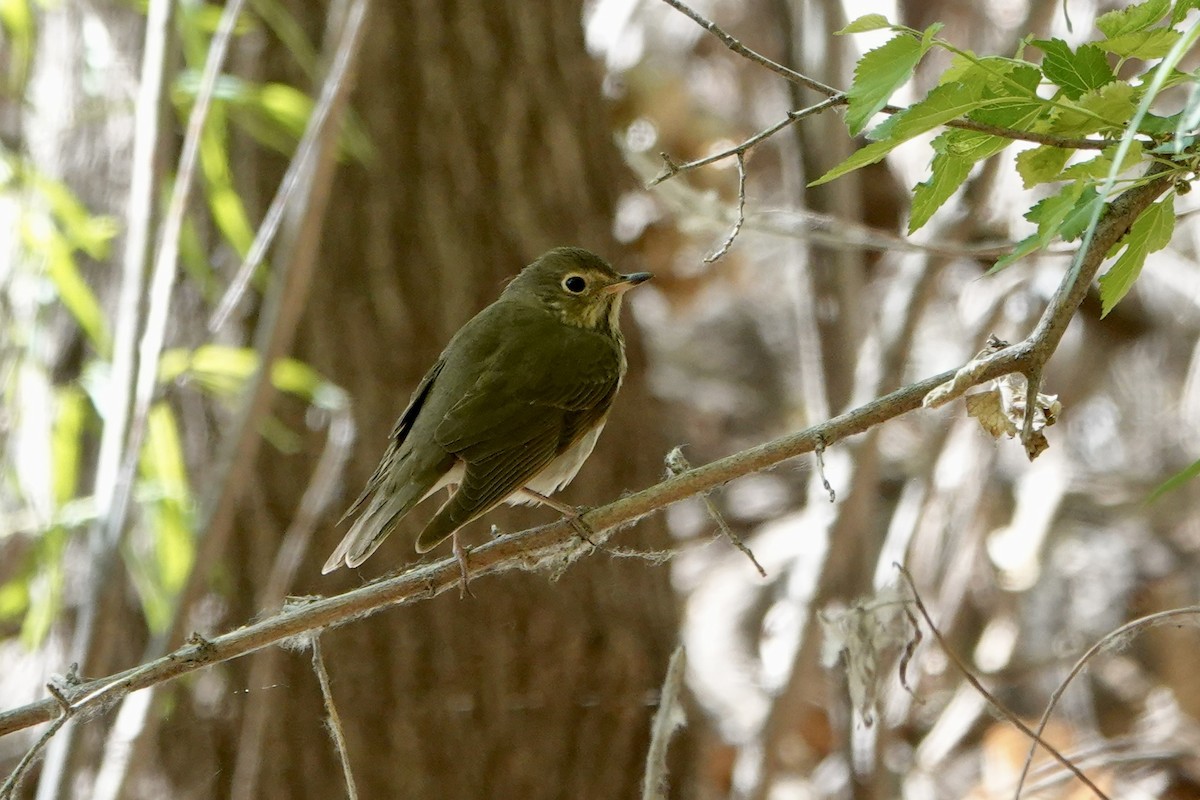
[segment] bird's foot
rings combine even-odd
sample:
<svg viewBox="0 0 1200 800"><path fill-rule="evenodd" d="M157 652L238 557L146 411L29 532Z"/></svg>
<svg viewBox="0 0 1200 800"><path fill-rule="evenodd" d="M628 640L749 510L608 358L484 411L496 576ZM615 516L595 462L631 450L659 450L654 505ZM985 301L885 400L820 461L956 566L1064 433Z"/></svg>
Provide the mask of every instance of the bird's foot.
<svg viewBox="0 0 1200 800"><path fill-rule="evenodd" d="M464 599L468 595L473 598L476 596L470 587L470 580L468 566L468 548L462 545L456 533L451 536L452 544L452 552L458 564L460 576L460 599Z"/></svg>
<svg viewBox="0 0 1200 800"><path fill-rule="evenodd" d="M582 520L582 516L591 509L582 506L578 507L561 502L534 490L526 488L522 489L528 497L561 513L579 537L595 550L598 546L593 539L595 532Z"/></svg>

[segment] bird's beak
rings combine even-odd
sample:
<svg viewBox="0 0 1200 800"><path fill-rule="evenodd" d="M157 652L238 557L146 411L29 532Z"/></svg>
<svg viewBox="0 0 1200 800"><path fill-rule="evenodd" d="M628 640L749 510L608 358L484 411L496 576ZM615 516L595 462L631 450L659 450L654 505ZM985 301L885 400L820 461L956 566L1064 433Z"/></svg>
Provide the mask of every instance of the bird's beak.
<svg viewBox="0 0 1200 800"><path fill-rule="evenodd" d="M653 277L652 273L646 272L638 272L621 275L619 281L607 287L605 290L611 293L622 294L632 288L651 279Z"/></svg>

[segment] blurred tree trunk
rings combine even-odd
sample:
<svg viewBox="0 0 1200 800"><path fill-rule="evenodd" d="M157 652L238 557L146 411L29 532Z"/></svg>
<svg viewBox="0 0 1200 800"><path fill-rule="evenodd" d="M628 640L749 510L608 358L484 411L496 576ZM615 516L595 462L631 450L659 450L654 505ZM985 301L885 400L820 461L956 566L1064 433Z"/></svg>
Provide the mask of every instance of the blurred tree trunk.
<svg viewBox="0 0 1200 800"><path fill-rule="evenodd" d="M600 70L584 51L579 3L453 2L376 3L360 63L354 105L379 148L376 164L342 170L325 225L321 263L294 352L352 392L360 435L345 498L357 493L384 449L388 432L416 383L454 331L499 292L508 277L550 245L576 243L619 259L609 228L624 169L612 142L600 89ZM553 580L544 574L511 574L474 583L475 599L451 595L363 620L326 635L322 640L361 798L608 798L636 796L657 692L677 636L677 604L666 569L597 554ZM307 654L276 655L268 686L246 685L249 661L231 665L219 675L223 693L217 709L177 710L158 733L158 756L179 797L326 798L343 796L341 772L323 722L325 714ZM290 457L265 447L226 563L227 624L264 610L261 590L312 469L321 443L315 434L305 453ZM562 499L593 504L655 480L664 450L640 377L642 358L633 336L630 375L597 452ZM329 524L320 531L292 592L331 594L414 561L411 538L431 509L423 506L358 574L319 575L320 564L346 530ZM489 522L508 530L553 518L537 510L494 514L468 529L467 542L484 540ZM259 741L240 740L245 699L268 704ZM665 533L649 521L627 539L659 547ZM323 11L293 3L302 22L319 31ZM297 411L282 401L276 411L297 430L305 426ZM685 754L676 759L676 784L687 774Z"/></svg>

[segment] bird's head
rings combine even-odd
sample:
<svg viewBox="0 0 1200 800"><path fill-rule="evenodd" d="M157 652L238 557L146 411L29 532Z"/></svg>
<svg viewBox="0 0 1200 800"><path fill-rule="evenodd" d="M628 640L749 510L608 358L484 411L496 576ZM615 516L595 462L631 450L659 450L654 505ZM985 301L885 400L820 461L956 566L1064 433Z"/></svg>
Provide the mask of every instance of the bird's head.
<svg viewBox="0 0 1200 800"><path fill-rule="evenodd" d="M653 277L648 271L620 275L604 259L589 251L574 247L560 247L546 252L515 277L503 293L506 298L536 304L557 314L565 323L594 330L617 330L621 301L625 291Z"/></svg>

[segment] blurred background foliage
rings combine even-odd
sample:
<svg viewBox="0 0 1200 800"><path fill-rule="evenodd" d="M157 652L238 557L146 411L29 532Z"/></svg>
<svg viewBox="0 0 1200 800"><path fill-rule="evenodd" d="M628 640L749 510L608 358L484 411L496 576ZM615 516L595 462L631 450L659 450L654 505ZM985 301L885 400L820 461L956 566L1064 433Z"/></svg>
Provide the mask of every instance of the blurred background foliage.
<svg viewBox="0 0 1200 800"><path fill-rule="evenodd" d="M1015 441L994 441L956 406L899 419L825 452L823 473L797 463L736 481L709 497L767 570L767 579L724 541L700 498L673 505L665 515L675 558L667 565L689 654L690 752L678 797L1009 798L1029 743L985 703L928 635L915 647L903 687L896 661L911 635L895 610L896 561L905 563L951 647L1013 712L1034 721L1079 654L1102 636L1143 615L1200 604L1200 485L1192 479L1200 448L1200 242L1195 199L1179 186L1171 244L1153 255L1128 299L1111 309L1092 291L1046 372L1044 391L1060 395L1064 411L1047 452L1030 464ZM579 14L580 36L596 66L610 130L633 178L621 178L609 221L621 258L657 273L633 303L659 435L696 465L828 418L902 384L963 363L993 334L1015 341L1031 330L1074 252L1059 243L989 275L998 258L1037 230L1023 214L1058 187L1026 184L1009 151L971 166L962 187L910 238L911 188L927 178L934 131L827 185L809 185L867 142L849 136L842 112L824 114L784 130L749 154L744 228L726 256L707 264L733 224L739 178L732 158L645 189L667 154L677 163L725 150L820 98L736 56L673 8L652 0L593 0ZM60 34L60 4L0 0L5 93L0 104L0 327L0 638L0 693L6 708L36 697L50 672L62 671L81 609L71 605L85 531L100 520L91 490L112 371L119 241L125 224L128 148L114 147L112 164L87 163L70 136L130 141L141 33L126 5L104 3L84 13L74 58L79 90L54 102L70 105L73 132L52 143L35 135L54 128L34 66L40 40ZM199 498L216 467L216 444L261 360L246 331L262 311L257 296L242 301L238 329L203 327L253 243L269 181L291 157L313 111L324 17L274 0L253 0L237 23L232 63L217 81L200 143L199 180L180 239L181 280L172 302L187 321L171 328L137 461L133 522L120 539L119 556L142 618L129 653L170 630L197 556ZM1114 797L1200 797L1200 628L1179 624L1142 632L1101 655L1065 695L1047 736ZM1012 55L1026 37L1089 42L1098 15L1125 4L1047 0L856 2L849 0L698 0L694 7L769 57L841 89L851 85L856 59L889 38L885 31L838 37L833 33L867 11L919 29L940 21L942 38L980 54ZM271 384L298 404L258 420L258 433L281 454L311 450L311 434L349 413L351 393L314 364L295 356L271 364ZM172 164L222 7L190 0L176 4L169 96ZM340 130L339 167L369 179L395 133L357 104ZM239 796L191 781L165 746L117 796ZM238 626L228 609L251 605L232 569L212 580L200 619ZM1090 797L1059 766L1039 755L1026 797ZM951 58L934 52L892 102L912 103L934 88ZM1163 118L1186 107L1199 61L1192 52L1179 67L1188 74L1154 106ZM196 679L191 704L240 709L237 690ZM883 647L865 667L847 655L856 636ZM0 767L12 766L29 741L12 735L0 743ZM238 763L231 733L210 773ZM1122 80L1146 69L1141 59L1112 60ZM503 78L477 69L480 92L491 93ZM161 218L174 176L166 169L158 184ZM263 263L252 286L265 290L272 266ZM49 796L90 796L83 782ZM366 72L358 80L382 85L397 76ZM450 58L488 63L485 51ZM1181 2L1185 28L1198 14Z"/></svg>

